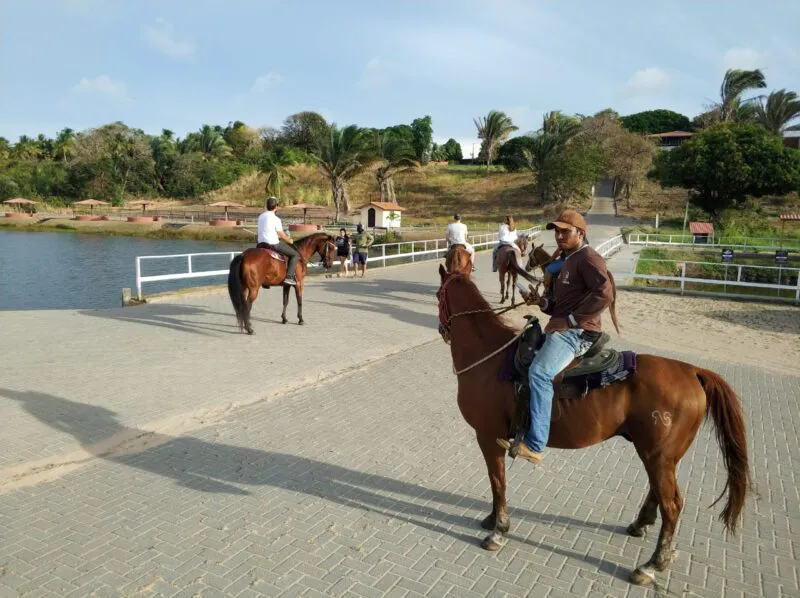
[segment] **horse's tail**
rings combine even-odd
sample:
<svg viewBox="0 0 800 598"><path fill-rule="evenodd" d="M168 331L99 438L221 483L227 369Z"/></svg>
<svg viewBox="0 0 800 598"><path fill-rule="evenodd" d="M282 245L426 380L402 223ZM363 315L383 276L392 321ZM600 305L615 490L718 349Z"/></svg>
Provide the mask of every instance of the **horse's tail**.
<svg viewBox="0 0 800 598"><path fill-rule="evenodd" d="M228 289L230 298L233 305L240 330L244 330L249 308L249 303L244 299L242 277L241 273L243 260L243 254L238 254L232 261L230 265L228 280Z"/></svg>
<svg viewBox="0 0 800 598"><path fill-rule="evenodd" d="M697 376L705 392L707 399L706 417L710 414L714 422L716 437L722 453L728 476L722 492L711 506L716 505L728 491L727 502L719 517L729 531L735 532L740 514L743 508L747 491L752 488L748 459L744 419L739 399L731 386L720 375L708 370L698 370Z"/></svg>
<svg viewBox="0 0 800 598"><path fill-rule="evenodd" d="M616 303L617 291L615 281L613 276L609 270L607 273L612 286L612 299L609 308L610 315L617 334L621 334L619 326L615 307Z"/></svg>

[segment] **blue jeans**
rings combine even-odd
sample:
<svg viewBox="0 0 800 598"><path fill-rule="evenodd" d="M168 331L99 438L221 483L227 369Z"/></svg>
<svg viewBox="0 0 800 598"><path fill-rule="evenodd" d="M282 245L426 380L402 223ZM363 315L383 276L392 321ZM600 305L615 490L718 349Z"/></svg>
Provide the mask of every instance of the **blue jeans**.
<svg viewBox="0 0 800 598"><path fill-rule="evenodd" d="M530 365L528 375L531 394L530 401L530 426L524 439L527 446L537 453L542 452L547 445L551 420L552 403L554 396L553 378L575 358L583 354L590 348L592 343L581 338L583 329L569 329L562 331L548 333L544 344Z"/></svg>

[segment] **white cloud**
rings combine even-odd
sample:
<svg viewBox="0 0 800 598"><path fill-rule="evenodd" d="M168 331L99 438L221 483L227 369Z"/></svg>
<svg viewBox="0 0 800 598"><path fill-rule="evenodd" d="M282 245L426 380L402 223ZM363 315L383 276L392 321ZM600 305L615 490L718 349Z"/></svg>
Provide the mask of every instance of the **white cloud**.
<svg viewBox="0 0 800 598"><path fill-rule="evenodd" d="M277 73L272 72L264 74L257 76L251 86L249 92L252 94L264 93L268 89L277 85L282 79L281 75Z"/></svg>
<svg viewBox="0 0 800 598"><path fill-rule="evenodd" d="M155 50L171 58L178 59L186 59L191 58L194 54L195 49L193 44L188 41L179 41L174 36L174 27L163 19L157 18L155 26L148 25L143 27L142 32L143 39Z"/></svg>
<svg viewBox="0 0 800 598"><path fill-rule="evenodd" d="M81 93L98 94L117 101L131 101L127 94L125 83L119 81L115 81L106 75L101 75L93 78L84 77L75 85L71 88L74 93Z"/></svg>
<svg viewBox="0 0 800 598"><path fill-rule="evenodd" d="M387 87L391 80L391 75L395 68L393 64L377 56L370 59L366 65L357 84L360 89L375 89Z"/></svg>
<svg viewBox="0 0 800 598"><path fill-rule="evenodd" d="M666 72L656 67L649 67L635 72L630 78L625 86L624 91L626 95L630 96L645 95L662 89L669 84L669 77Z"/></svg>
<svg viewBox="0 0 800 598"><path fill-rule="evenodd" d="M764 56L757 51L751 48L731 48L725 53L723 61L723 66L725 70L732 69L740 69L751 70L763 67Z"/></svg>

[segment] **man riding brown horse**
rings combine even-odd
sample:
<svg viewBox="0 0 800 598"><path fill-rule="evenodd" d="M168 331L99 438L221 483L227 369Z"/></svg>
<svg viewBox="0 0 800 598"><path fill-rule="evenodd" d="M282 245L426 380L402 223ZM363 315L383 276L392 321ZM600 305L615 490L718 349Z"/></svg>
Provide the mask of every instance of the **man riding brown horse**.
<svg viewBox="0 0 800 598"><path fill-rule="evenodd" d="M301 256L294 247L292 238L284 232L281 219L277 216L276 211L278 204L278 199L273 196L268 198L265 212L258 217L258 239L257 248L270 249L288 258L287 273L285 278L281 283L285 285L296 286L297 263Z"/></svg>
<svg viewBox="0 0 800 598"><path fill-rule="evenodd" d="M540 463L548 441L554 392L553 379L575 359L586 353L601 336L601 314L610 304L613 294L604 259L585 242L587 226L583 217L575 210L564 210L555 221L547 224L546 229L555 229L555 238L562 257L558 264L558 273L552 288L552 296L540 297L536 291L523 296L527 304L535 304L552 317L545 329L547 339L531 363L528 373L530 389L530 425L523 439L515 448L516 454L534 463ZM506 438L497 438L498 444L507 450L513 447Z"/></svg>

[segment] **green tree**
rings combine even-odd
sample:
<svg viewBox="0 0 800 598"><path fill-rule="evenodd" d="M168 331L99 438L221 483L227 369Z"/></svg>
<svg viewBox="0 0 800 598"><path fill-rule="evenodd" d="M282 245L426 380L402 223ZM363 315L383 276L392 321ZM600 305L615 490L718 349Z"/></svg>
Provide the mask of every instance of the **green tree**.
<svg viewBox="0 0 800 598"><path fill-rule="evenodd" d="M74 157L76 149L75 146L75 132L70 128L64 128L58 133L54 143L53 153L54 159L68 163L71 158Z"/></svg>
<svg viewBox="0 0 800 598"><path fill-rule="evenodd" d="M427 164L430 159L433 135L432 121L431 116L427 116L415 119L410 126L412 137L411 145L413 149L417 161L421 164Z"/></svg>
<svg viewBox="0 0 800 598"><path fill-rule="evenodd" d="M652 134L661 133L678 130L685 131L693 131L693 126L689 118L684 115L670 110L662 109L657 109L637 113L621 117L620 119L623 126L630 131L645 134Z"/></svg>
<svg viewBox="0 0 800 598"><path fill-rule="evenodd" d="M261 143L259 132L251 128L241 121L235 121L227 126L223 132L223 138L231 149L233 156L243 161L251 151L259 147Z"/></svg>
<svg viewBox="0 0 800 598"><path fill-rule="evenodd" d="M455 139L451 138L441 147L444 153L444 159L451 161L460 162L463 158L461 145Z"/></svg>
<svg viewBox="0 0 800 598"><path fill-rule="evenodd" d="M191 133L178 145L183 153L192 152L197 152L201 154L204 160L223 159L230 157L232 153L231 147L226 143L222 132L219 127L212 127L208 125L203 125L199 132Z"/></svg>
<svg viewBox="0 0 800 598"><path fill-rule="evenodd" d="M265 174L266 178L265 185L265 190L267 194L280 198L282 185L287 180L296 180L295 175L290 171L290 167L295 163L291 153L284 146L279 146L274 149L265 156L260 166L260 171Z"/></svg>
<svg viewBox="0 0 800 598"><path fill-rule="evenodd" d="M800 125L789 126L791 122L800 117L800 102L796 93L782 89L770 93L766 99L762 99L755 107L755 121L772 133L782 135L784 131L800 129Z"/></svg>
<svg viewBox="0 0 800 598"><path fill-rule="evenodd" d="M380 201L396 203L396 197L393 177L396 173L419 167L412 147L402 138L398 139L390 131L377 136L376 142L378 162L375 171L375 176L380 192Z"/></svg>
<svg viewBox="0 0 800 598"><path fill-rule="evenodd" d="M746 92L755 89L761 89L766 87L765 77L759 69L752 70L728 69L725 74L720 89L720 100L711 106L712 119L716 118L718 122L740 122L752 117L752 106L759 98L742 99L742 95Z"/></svg>
<svg viewBox="0 0 800 598"><path fill-rule="evenodd" d="M542 128L531 136L529 141L522 147L519 162L522 167L533 172L536 183L537 191L542 201L554 200L557 192L562 195L565 188L578 188L575 168L582 160L579 152L570 154L569 158L562 158L571 142L581 131L581 125L578 119L564 115L557 110L544 115ZM569 167L570 171L562 173L565 179L571 182L562 186L559 182L559 169L563 167ZM592 147L597 144L582 144L581 149ZM594 162L592 162L592 171L594 171ZM594 160L594 150L592 156Z"/></svg>
<svg viewBox="0 0 800 598"><path fill-rule="evenodd" d="M748 196L759 197L769 194L781 194L800 189L800 153L784 146L780 137L756 125L719 124L702 131L672 151L661 153L656 161L656 177L664 187L682 187L689 190L693 203L707 212L716 220L723 210L741 205Z"/></svg>
<svg viewBox="0 0 800 598"><path fill-rule="evenodd" d="M311 154L320 169L329 181L336 212L334 218L338 221L340 212L348 213L350 208L348 183L354 176L368 167L374 157L374 149L363 131L356 124L340 128L333 124L329 128L328 133L320 137L317 147Z"/></svg>
<svg viewBox="0 0 800 598"><path fill-rule="evenodd" d="M474 120L478 136L482 141L482 151L485 155L488 172L498 147L507 139L510 134L519 129L513 123L510 117L500 111L491 110L486 116Z"/></svg>
<svg viewBox="0 0 800 598"><path fill-rule="evenodd" d="M306 152L312 152L317 148L320 138L327 136L329 132L329 126L325 119L318 113L311 111L303 111L291 115L286 118L281 129L281 134L280 141L288 145L302 150Z"/></svg>

